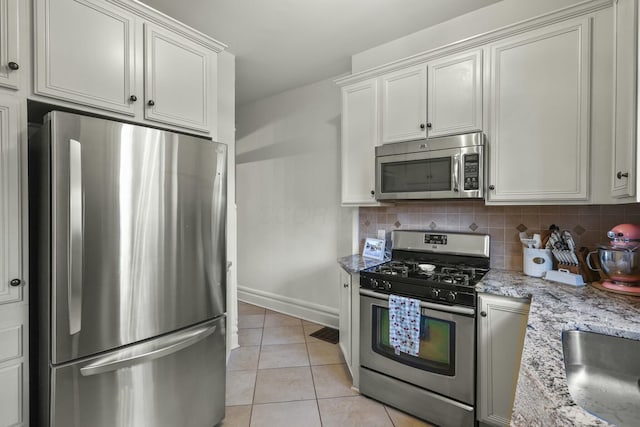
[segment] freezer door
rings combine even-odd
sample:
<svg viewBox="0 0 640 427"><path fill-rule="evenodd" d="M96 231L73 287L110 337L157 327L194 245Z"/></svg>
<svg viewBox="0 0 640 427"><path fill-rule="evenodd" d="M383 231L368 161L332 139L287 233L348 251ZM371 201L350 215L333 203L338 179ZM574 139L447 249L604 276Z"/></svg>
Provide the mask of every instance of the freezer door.
<svg viewBox="0 0 640 427"><path fill-rule="evenodd" d="M57 364L150 338L212 318L225 312L226 261L225 250L226 146L200 138L62 112L52 112L49 117L52 170L51 195L52 216L51 295L52 363Z"/></svg>
<svg viewBox="0 0 640 427"><path fill-rule="evenodd" d="M61 367L51 369L51 427L117 427L121 426L152 427L194 427L215 426L224 416L225 394L225 317L152 340Z"/></svg>

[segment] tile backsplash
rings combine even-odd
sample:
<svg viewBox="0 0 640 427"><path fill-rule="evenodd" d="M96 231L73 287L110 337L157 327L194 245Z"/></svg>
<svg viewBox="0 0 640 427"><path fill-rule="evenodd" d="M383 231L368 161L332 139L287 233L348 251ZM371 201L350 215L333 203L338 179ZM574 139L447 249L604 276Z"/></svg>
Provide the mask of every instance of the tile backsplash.
<svg viewBox="0 0 640 427"><path fill-rule="evenodd" d="M607 241L606 232L616 225L622 223L633 223L640 224L640 204L568 206L564 205L544 206L486 206L482 200L476 201L434 201L404 202L386 207L364 207L359 210L360 242L360 252L366 237L377 238L377 231L384 229L387 233L397 229L433 230L483 233L491 235L491 264L493 268L522 271L522 246L519 240L519 232L524 231L531 235L548 229L551 224L556 224L563 230L570 230L578 247L585 246L592 248Z"/></svg>

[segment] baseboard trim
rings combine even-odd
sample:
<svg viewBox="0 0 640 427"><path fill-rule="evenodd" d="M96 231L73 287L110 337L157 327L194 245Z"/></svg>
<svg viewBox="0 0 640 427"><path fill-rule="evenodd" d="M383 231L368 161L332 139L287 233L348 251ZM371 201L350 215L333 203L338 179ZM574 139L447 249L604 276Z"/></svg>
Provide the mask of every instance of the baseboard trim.
<svg viewBox="0 0 640 427"><path fill-rule="evenodd" d="M298 299L284 296L264 291L253 289L243 286L238 285L238 300L244 302L260 306L275 311L327 326L338 328L339 322L339 314L338 310L334 308L312 303Z"/></svg>

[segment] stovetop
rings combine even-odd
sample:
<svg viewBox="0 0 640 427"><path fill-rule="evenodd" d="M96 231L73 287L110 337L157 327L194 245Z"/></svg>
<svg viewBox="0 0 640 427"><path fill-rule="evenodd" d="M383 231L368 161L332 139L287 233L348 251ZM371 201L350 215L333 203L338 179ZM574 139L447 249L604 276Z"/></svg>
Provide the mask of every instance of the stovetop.
<svg viewBox="0 0 640 427"><path fill-rule="evenodd" d="M486 273L489 269L468 266L444 264L437 265L433 272L423 272L418 266L418 262L391 261L384 264L364 270L360 272L360 284L361 288L373 290L380 293L400 295L440 304L451 305L459 305L471 307L476 307L476 293L474 287Z"/></svg>
<svg viewBox="0 0 640 427"><path fill-rule="evenodd" d="M401 230L397 230L392 233L393 248L391 261L360 271L360 288L372 290L379 293L400 295L440 304L476 307L476 295L475 286L489 270L489 236L481 234ZM431 265L423 269L424 264Z"/></svg>

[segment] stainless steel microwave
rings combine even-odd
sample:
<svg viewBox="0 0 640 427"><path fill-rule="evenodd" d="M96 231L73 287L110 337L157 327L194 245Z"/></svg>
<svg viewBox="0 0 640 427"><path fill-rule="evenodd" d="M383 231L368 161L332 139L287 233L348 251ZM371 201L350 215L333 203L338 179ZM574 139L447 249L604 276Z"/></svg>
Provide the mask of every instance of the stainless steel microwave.
<svg viewBox="0 0 640 427"><path fill-rule="evenodd" d="M380 200L484 198L485 162L484 156L485 140L483 132L472 133L415 141L388 144L376 147L376 173L375 198Z"/></svg>

